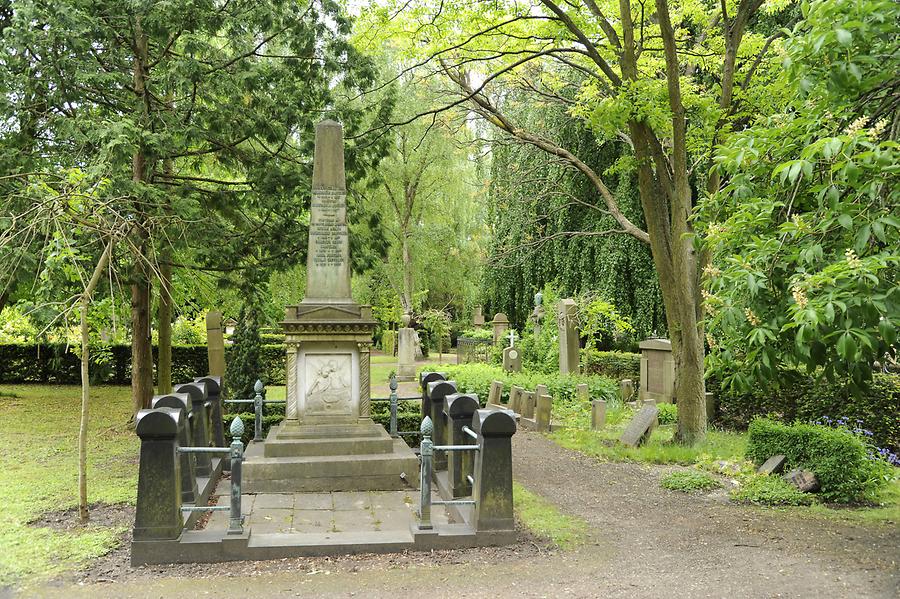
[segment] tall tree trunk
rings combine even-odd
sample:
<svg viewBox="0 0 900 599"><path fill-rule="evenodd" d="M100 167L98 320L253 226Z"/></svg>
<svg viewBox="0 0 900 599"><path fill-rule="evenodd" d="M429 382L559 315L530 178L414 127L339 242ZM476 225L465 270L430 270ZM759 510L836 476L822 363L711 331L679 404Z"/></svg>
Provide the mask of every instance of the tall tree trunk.
<svg viewBox="0 0 900 599"><path fill-rule="evenodd" d="M84 290L81 297L80 316L81 340L81 412L78 442L79 464L78 475L79 497L79 518L82 523L87 522L89 518L87 491L87 474L86 470L87 452L87 438L89 419L89 397L90 393L89 370L89 331L87 317L92 294L99 282L100 278L108 263L112 249L112 242L110 242L99 259L92 276Z"/></svg>
<svg viewBox="0 0 900 599"><path fill-rule="evenodd" d="M160 265L160 288L158 314L158 344L157 367L157 389L160 394L170 393L172 389L172 307L171 284L172 268L168 254L165 254Z"/></svg>

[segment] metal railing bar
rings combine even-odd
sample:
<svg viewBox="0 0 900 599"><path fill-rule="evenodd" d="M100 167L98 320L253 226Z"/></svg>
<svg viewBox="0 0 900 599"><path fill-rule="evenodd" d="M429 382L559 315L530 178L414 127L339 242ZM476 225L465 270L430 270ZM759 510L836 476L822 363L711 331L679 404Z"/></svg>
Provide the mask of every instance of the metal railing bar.
<svg viewBox="0 0 900 599"><path fill-rule="evenodd" d="M432 500L431 503L433 505L475 505L476 501L474 500Z"/></svg>
<svg viewBox="0 0 900 599"><path fill-rule="evenodd" d="M439 451L478 451L480 446L474 445L449 445L441 446L435 445L432 449Z"/></svg>
<svg viewBox="0 0 900 599"><path fill-rule="evenodd" d="M477 440L478 436L472 429L467 426L463 426L461 431L468 435L472 438L476 440Z"/></svg>
<svg viewBox="0 0 900 599"><path fill-rule="evenodd" d="M231 506L220 506L182 506L181 509L184 512L194 512L217 511L231 511Z"/></svg>
<svg viewBox="0 0 900 599"><path fill-rule="evenodd" d="M181 453L221 453L226 454L230 452L232 448L226 447L178 447L177 451Z"/></svg>

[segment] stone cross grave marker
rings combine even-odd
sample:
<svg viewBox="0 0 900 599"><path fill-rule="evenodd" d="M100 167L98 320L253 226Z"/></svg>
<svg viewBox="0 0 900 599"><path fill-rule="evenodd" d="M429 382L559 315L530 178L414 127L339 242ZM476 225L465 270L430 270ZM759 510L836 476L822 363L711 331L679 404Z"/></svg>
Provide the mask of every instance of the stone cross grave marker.
<svg viewBox="0 0 900 599"><path fill-rule="evenodd" d="M636 447L644 442L649 436L657 419L659 410L656 405L645 405L631 421L622 434L619 440L623 445L630 447Z"/></svg>

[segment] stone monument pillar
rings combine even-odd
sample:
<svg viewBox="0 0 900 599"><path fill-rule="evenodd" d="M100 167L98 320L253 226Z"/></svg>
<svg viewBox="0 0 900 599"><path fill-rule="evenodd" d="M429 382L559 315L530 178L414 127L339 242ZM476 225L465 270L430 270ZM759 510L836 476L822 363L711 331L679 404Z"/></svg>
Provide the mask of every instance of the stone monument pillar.
<svg viewBox="0 0 900 599"><path fill-rule="evenodd" d="M206 316L207 343L208 349L208 372L210 376L224 377L225 371L225 360L224 339L221 312L215 311L209 311Z"/></svg>
<svg viewBox="0 0 900 599"><path fill-rule="evenodd" d="M498 344L502 339L510 324L507 316L503 313L496 313L492 321L493 331L493 341L494 345Z"/></svg>
<svg viewBox="0 0 900 599"><path fill-rule="evenodd" d="M392 490L418 487L418 459L402 439L392 439L382 425L373 422L370 415L370 354L375 324L370 306L356 304L351 297L349 248L342 129L338 122L326 120L316 126L307 265L307 290L301 304L287 307L282 325L285 332L286 355L286 420L271 429L264 443L250 443L242 467L244 493L265 493Z"/></svg>
<svg viewBox="0 0 900 599"><path fill-rule="evenodd" d="M413 381L415 377L416 331L408 326L411 319L409 314L403 314L402 319L403 327L398 330L398 357L397 376L399 381Z"/></svg>
<svg viewBox="0 0 900 599"><path fill-rule="evenodd" d="M577 374L579 370L579 339L574 320L576 305L573 299L568 298L560 301L558 308L558 319L560 362L560 374Z"/></svg>
<svg viewBox="0 0 900 599"><path fill-rule="evenodd" d="M317 124L316 132L309 233L306 295L299 305L286 308L284 326L287 352L286 393L286 415L292 421L311 424L348 424L371 421L369 411L369 351L375 326L370 307L356 304L351 297L349 243L346 215L346 197L342 129L338 122L327 120Z"/></svg>

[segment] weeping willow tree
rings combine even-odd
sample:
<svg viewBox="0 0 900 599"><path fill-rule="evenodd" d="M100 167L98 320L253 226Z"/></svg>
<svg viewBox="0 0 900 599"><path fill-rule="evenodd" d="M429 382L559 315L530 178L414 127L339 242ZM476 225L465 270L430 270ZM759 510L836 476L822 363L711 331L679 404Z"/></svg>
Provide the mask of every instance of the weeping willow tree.
<svg viewBox="0 0 900 599"><path fill-rule="evenodd" d="M494 236L484 280L483 294L490 313L504 311L517 328L522 328L533 307L533 294L548 282L556 284L560 293L570 295L592 291L613 303L632 323L638 338L667 330L658 281L649 248L632 237L610 234L618 225L603 209L595 189L581 174L562 161L555 160L537 148L499 138L492 145L492 171L490 179L490 221ZM632 222L643 224L635 176L630 164L621 158L624 153L621 142L597 143L595 137L557 105L522 103L514 95L507 99L506 109L529 126L552 129L596 171L611 173L610 183L620 201L621 209Z"/></svg>

